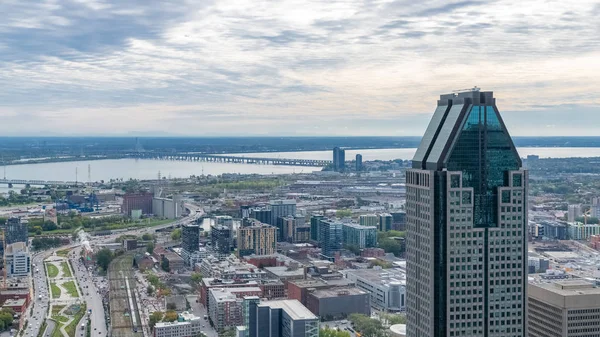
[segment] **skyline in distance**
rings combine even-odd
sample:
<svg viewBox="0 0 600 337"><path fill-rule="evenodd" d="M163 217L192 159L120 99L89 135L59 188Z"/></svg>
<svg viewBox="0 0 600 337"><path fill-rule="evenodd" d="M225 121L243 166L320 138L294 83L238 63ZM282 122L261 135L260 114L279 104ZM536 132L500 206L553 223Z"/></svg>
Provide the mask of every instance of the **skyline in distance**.
<svg viewBox="0 0 600 337"><path fill-rule="evenodd" d="M498 93L498 106L513 136L594 136L599 122L600 27L596 23L600 5L592 1L563 2L534 0L524 4L515 0L497 1L359 1L331 2L311 1L283 1L275 3L255 1L204 1L197 3L182 1L166 4L131 1L124 3L98 0L56 1L3 1L0 10L6 17L0 28L0 122L5 136L99 136L326 136L330 135L383 136L422 136L432 112L430 102L440 94L475 86Z"/></svg>

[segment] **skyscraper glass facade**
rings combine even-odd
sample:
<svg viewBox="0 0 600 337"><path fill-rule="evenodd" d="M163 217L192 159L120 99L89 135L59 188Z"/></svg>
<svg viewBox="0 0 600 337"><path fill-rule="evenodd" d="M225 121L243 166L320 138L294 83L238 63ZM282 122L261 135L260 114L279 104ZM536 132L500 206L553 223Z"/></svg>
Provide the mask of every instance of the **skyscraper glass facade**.
<svg viewBox="0 0 600 337"><path fill-rule="evenodd" d="M333 258L335 253L341 250L342 246L342 223L334 220L325 219L321 219L319 225L320 234L319 235L319 241L323 255L328 258Z"/></svg>
<svg viewBox="0 0 600 337"><path fill-rule="evenodd" d="M526 305L526 218L527 172L521 169L521 161L496 107L492 92L472 91L441 96L436 110L413 160L413 168L407 172L407 201L406 205L407 223L407 335L416 337L469 336L490 336L520 337L525 335L526 323L524 316Z"/></svg>

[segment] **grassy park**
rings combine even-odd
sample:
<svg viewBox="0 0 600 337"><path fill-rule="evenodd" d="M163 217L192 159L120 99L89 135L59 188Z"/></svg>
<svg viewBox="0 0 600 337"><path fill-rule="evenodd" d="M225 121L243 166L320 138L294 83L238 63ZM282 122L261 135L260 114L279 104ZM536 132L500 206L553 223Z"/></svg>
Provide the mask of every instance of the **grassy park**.
<svg viewBox="0 0 600 337"><path fill-rule="evenodd" d="M57 277L57 276L59 272L58 268L54 265L49 263L47 265L48 276L49 278L53 278Z"/></svg>
<svg viewBox="0 0 600 337"><path fill-rule="evenodd" d="M52 308L51 315L53 316L58 315L58 313L66 306L64 305L53 305Z"/></svg>
<svg viewBox="0 0 600 337"><path fill-rule="evenodd" d="M66 333L71 337L75 337L77 326L81 319L85 314L86 310L86 305L87 304L83 303L79 310L75 313L73 321L65 328Z"/></svg>
<svg viewBox="0 0 600 337"><path fill-rule="evenodd" d="M72 297L79 297L77 290L77 287L74 281L70 281L62 283L62 286L66 289L68 294Z"/></svg>
<svg viewBox="0 0 600 337"><path fill-rule="evenodd" d="M51 288L52 298L59 298L61 294L61 291L59 287L54 282L50 284Z"/></svg>
<svg viewBox="0 0 600 337"><path fill-rule="evenodd" d="M56 251L56 254L57 256L66 257L70 251L70 249L62 249L64 250L60 250Z"/></svg>
<svg viewBox="0 0 600 337"><path fill-rule="evenodd" d="M60 265L63 273L63 277L72 277L72 275L69 266L67 262L61 262Z"/></svg>

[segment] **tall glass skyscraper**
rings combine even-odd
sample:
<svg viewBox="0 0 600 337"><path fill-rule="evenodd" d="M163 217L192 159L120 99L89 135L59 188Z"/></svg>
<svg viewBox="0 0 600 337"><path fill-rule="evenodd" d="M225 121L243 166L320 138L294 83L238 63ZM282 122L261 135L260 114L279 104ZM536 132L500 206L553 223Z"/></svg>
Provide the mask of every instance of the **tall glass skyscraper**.
<svg viewBox="0 0 600 337"><path fill-rule="evenodd" d="M406 175L407 199L406 205L407 225L407 335L413 337L479 336L484 337L523 337L526 333L527 250L526 246L527 202L527 173L522 167L520 158L501 118L492 92L481 92L476 88L470 91L441 95L434 114Z"/></svg>

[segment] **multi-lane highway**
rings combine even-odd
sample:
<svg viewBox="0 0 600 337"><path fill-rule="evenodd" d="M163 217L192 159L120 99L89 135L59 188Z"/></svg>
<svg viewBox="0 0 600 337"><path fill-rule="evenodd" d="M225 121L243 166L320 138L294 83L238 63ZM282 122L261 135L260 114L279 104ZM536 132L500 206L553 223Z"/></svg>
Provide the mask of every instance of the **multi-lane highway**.
<svg viewBox="0 0 600 337"><path fill-rule="evenodd" d="M25 319L27 319L28 323L24 336L37 336L39 330L42 326L45 318L47 318L49 298L48 285L47 283L43 265L43 260L53 252L42 252L34 255L32 261L33 277L32 281L33 283L34 295L32 298L33 314L30 316L31 305L25 313ZM42 298L40 300L40 294ZM48 337L51 335L47 334Z"/></svg>
<svg viewBox="0 0 600 337"><path fill-rule="evenodd" d="M82 321L78 323L76 336L84 337L85 330L80 329L81 323L86 323L87 319L91 319L91 336L108 336L104 309L99 288L109 286L99 278L94 278L92 274L79 260L81 249L80 242L69 246L65 246L35 254L32 261L34 273L33 282L34 295L30 306L26 311L28 323L24 336L36 337L43 324L45 318L50 316L48 307L50 296L43 263L44 259L51 255L56 251L68 248L74 248L68 256L71 261L75 276L81 289L83 299L87 304L87 308L92 310L91 315L85 315ZM125 234L140 235L164 228L193 222L204 215L202 208L191 204L184 205L191 212L187 217L177 220L172 223L146 228L136 229L107 236L91 238L91 243L102 243L113 242L118 237ZM43 337L50 337L54 327L54 323L47 319L47 327ZM32 316L28 317L32 305L34 310ZM38 299L41 294L42 299Z"/></svg>
<svg viewBox="0 0 600 337"><path fill-rule="evenodd" d="M82 323L86 323L88 319L91 319L91 336L107 336L107 328L102 300L100 293L100 288L104 285L94 278L91 272L83 264L79 258L80 257L81 247L77 247L70 252L68 256L74 269L74 273L81 290L83 299L87 304L87 310L92 309L91 314L87 314L78 325L78 330L81 335L77 335L83 337L85 330L80 329L79 327Z"/></svg>

